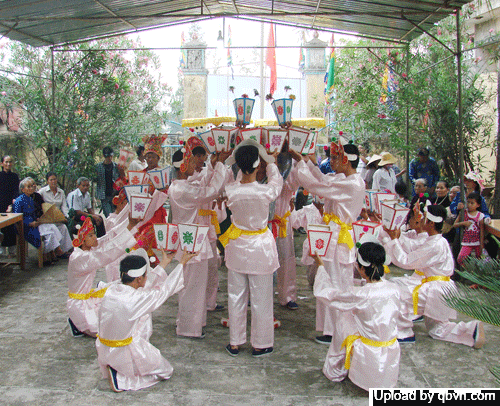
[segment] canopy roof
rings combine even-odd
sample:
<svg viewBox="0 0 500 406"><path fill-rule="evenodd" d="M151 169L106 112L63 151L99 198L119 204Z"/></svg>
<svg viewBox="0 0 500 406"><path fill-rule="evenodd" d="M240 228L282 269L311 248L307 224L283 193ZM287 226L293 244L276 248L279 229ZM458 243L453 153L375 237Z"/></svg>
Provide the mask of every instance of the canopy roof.
<svg viewBox="0 0 500 406"><path fill-rule="evenodd" d="M191 22L220 17L230 17L289 25L310 29L354 34L387 40L410 41L422 33L415 25L426 29L469 1L453 0L302 0L297 2L285 0L82 0L2 0L0 4L0 35L35 46L57 45L92 38L100 38L116 34L137 32L147 29Z"/></svg>

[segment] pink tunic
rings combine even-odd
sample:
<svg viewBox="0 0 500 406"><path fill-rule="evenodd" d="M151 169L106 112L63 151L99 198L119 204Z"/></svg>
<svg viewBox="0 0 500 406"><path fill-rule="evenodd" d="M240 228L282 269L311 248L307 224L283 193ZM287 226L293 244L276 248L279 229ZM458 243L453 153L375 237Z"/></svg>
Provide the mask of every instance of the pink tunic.
<svg viewBox="0 0 500 406"><path fill-rule="evenodd" d="M254 231L268 229L263 234L251 235L241 235L238 239L230 240L225 249L226 266L233 271L250 274L272 274L279 266L276 244L272 233L267 227L269 211L269 204L277 198L282 188L283 180L276 165L272 163L267 165L268 184L260 184L256 182L244 184L237 182L227 185L225 189L228 199L228 207L231 211L232 222L238 229Z"/></svg>
<svg viewBox="0 0 500 406"><path fill-rule="evenodd" d="M98 360L103 377L107 377L107 368L108 364L117 371L118 388L125 390L136 390L150 386L163 379L168 379L172 375L173 369L167 360L161 355L160 351L149 342L151 329L144 327L151 324L151 313L162 305L166 299L183 288L183 268L180 263L168 276L162 268L158 266L148 273L148 282L145 288L136 289L117 281L109 286L102 301L99 317L99 336L107 340L124 340L132 336L132 343L121 347L112 347L105 345L97 338L96 343Z"/></svg>
<svg viewBox="0 0 500 406"><path fill-rule="evenodd" d="M384 280L374 283L369 283L362 287L355 287L346 292L335 289L331 279L323 267L319 267L314 287L314 295L330 307L343 312L351 312L354 322L353 333L368 339L380 342L388 342L397 337L397 316L400 310L400 293L398 288L389 282ZM336 362L332 364L330 360L331 355L337 353L330 347L324 365L323 372L329 379L339 381L349 375L350 380L358 386L368 391L371 388L391 388L397 385L399 371L400 351L399 343L397 341L386 347L378 347L366 344L359 340L355 340L353 346L350 369L339 372L335 370Z"/></svg>
<svg viewBox="0 0 500 406"><path fill-rule="evenodd" d="M290 224L290 217L287 217L286 237L282 238L278 235L276 242L279 260L279 267L277 271L277 281L278 299L281 305L285 305L290 301L297 301L296 272L296 268L295 251L293 234L293 230ZM290 200L295 193L299 185L292 171L284 183L281 192L275 202L275 215L283 218L290 209Z"/></svg>
<svg viewBox="0 0 500 406"><path fill-rule="evenodd" d="M125 221L116 228L117 234L110 233L98 239L98 246L87 251L82 250L80 247L75 248L69 259L68 268L68 288L69 292L77 294L88 294L92 288L97 269L105 266L124 254L126 248L130 248L137 243L132 233L127 229L128 221ZM67 301L67 308L69 316L77 328L82 332L91 336L95 336L97 332L97 315L102 298L90 298L86 300L72 299L70 296Z"/></svg>

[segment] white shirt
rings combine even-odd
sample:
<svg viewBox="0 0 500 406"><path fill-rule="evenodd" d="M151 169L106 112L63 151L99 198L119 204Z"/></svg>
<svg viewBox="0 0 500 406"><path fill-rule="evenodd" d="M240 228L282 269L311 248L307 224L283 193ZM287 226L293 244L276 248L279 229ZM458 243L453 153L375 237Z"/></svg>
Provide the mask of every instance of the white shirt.
<svg viewBox="0 0 500 406"><path fill-rule="evenodd" d="M144 163L142 162L138 159L134 159L130 164L128 168L129 171L140 171L144 170L147 166L147 164L145 161Z"/></svg>
<svg viewBox="0 0 500 406"><path fill-rule="evenodd" d="M43 198L46 203L54 204L58 208L59 208L66 217L68 217L68 211L69 211L65 193L61 188L57 188L56 194L53 193L48 185L42 187L38 192Z"/></svg>
<svg viewBox="0 0 500 406"><path fill-rule="evenodd" d="M73 208L75 211L78 210L85 212L92 208L90 194L88 191L84 196L79 188L78 188L68 194L67 199L67 203L69 208Z"/></svg>
<svg viewBox="0 0 500 406"><path fill-rule="evenodd" d="M395 193L395 186L397 181L394 170L393 171L392 167L388 170L382 167L379 167L373 176L372 189L381 190L388 190L392 193Z"/></svg>

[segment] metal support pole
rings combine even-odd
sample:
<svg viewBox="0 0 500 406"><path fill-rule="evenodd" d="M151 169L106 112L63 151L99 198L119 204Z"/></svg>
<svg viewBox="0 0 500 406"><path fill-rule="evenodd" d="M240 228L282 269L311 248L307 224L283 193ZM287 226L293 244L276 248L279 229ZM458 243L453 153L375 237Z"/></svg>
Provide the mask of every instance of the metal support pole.
<svg viewBox="0 0 500 406"><path fill-rule="evenodd" d="M51 125L51 129L52 135L51 133L52 143L52 160L51 169L54 169L56 160L55 147L55 124L56 110L55 105L56 107L55 98L55 78L54 55L54 49L55 48L51 47L51 87L52 109L52 117L50 127Z"/></svg>
<svg viewBox="0 0 500 406"><path fill-rule="evenodd" d="M406 143L407 147L410 145L410 132L409 127L410 129L409 122L409 101L407 98L406 109ZM406 66L405 68L406 72L408 78L409 76L409 64L410 54L409 45L407 45L406 50ZM405 156L406 164L405 168L409 171L409 166L410 160L409 153L409 149L407 148L406 152ZM407 172L406 182L408 191L412 190L412 187L409 175Z"/></svg>

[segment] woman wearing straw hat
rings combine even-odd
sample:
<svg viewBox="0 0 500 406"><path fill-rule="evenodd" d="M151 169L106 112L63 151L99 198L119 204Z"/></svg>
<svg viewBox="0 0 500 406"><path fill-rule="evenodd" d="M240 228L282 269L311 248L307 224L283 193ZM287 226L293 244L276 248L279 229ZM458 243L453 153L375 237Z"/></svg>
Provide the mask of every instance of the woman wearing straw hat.
<svg viewBox="0 0 500 406"><path fill-rule="evenodd" d="M384 191L388 191L395 194L395 186L397 181L395 173L391 166L396 162L396 160L393 155L388 152L384 152L380 154L382 158L378 164L379 169L374 173L373 178L372 189Z"/></svg>

